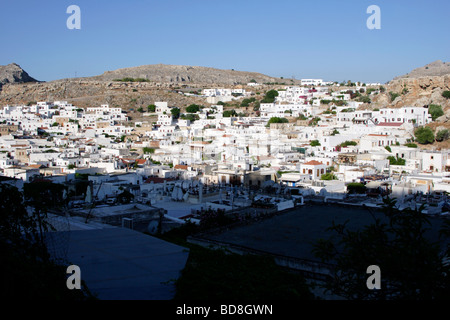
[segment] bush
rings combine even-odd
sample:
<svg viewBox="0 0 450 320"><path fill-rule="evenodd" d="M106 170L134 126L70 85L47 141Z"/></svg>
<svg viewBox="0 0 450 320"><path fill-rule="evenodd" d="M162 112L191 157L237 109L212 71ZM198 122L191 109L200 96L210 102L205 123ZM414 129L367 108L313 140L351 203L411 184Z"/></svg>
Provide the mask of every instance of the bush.
<svg viewBox="0 0 450 320"><path fill-rule="evenodd" d="M317 140L312 140L310 143L311 146L313 147L317 146L321 146L320 142Z"/></svg>
<svg viewBox="0 0 450 320"><path fill-rule="evenodd" d="M450 97L450 91L444 91L442 94L443 97L449 99Z"/></svg>
<svg viewBox="0 0 450 320"><path fill-rule="evenodd" d="M406 161L405 159L399 158L398 157L396 158L392 156L387 157L388 161L389 159L390 165L405 165Z"/></svg>
<svg viewBox="0 0 450 320"><path fill-rule="evenodd" d="M434 121L441 116L445 114L444 113L441 106L440 105L436 105L433 104L429 105L428 112L432 117L433 121Z"/></svg>
<svg viewBox="0 0 450 320"><path fill-rule="evenodd" d="M399 96L401 95L399 93L391 92L393 91L389 92L390 100L392 102Z"/></svg>
<svg viewBox="0 0 450 320"><path fill-rule="evenodd" d="M407 143L403 145L410 148L417 148L417 144L413 143Z"/></svg>
<svg viewBox="0 0 450 320"><path fill-rule="evenodd" d="M447 140L450 136L450 134L449 130L445 129L443 130L441 130L437 132L436 136L436 140L440 142L443 141Z"/></svg>
<svg viewBox="0 0 450 320"><path fill-rule="evenodd" d="M236 116L237 114L235 110L233 109L231 110L227 110L223 112L223 117L229 117Z"/></svg>
<svg viewBox="0 0 450 320"><path fill-rule="evenodd" d="M156 108L156 105L152 104L149 104L147 108L148 112L155 112Z"/></svg>
<svg viewBox="0 0 450 320"><path fill-rule="evenodd" d="M321 175L321 180L337 180L337 178L334 174L330 172L331 173L328 173Z"/></svg>
<svg viewBox="0 0 450 320"><path fill-rule="evenodd" d="M263 103L273 103L275 100L276 96L278 96L278 91L277 91L273 89L266 93L265 98L260 102Z"/></svg>
<svg viewBox="0 0 450 320"><path fill-rule="evenodd" d="M385 148L388 152L392 152L391 148L389 146L385 146Z"/></svg>
<svg viewBox="0 0 450 320"><path fill-rule="evenodd" d="M287 120L289 119L277 117L274 117L270 118L266 126L269 127L271 123L286 123L290 122Z"/></svg>
<svg viewBox="0 0 450 320"><path fill-rule="evenodd" d="M364 194L366 190L366 186L361 183L349 183L347 186L347 190L349 194Z"/></svg>
<svg viewBox="0 0 450 320"><path fill-rule="evenodd" d="M352 145L350 146L355 146L358 144L354 141L346 141L342 143L338 146L342 147L346 147Z"/></svg>
<svg viewBox="0 0 450 320"><path fill-rule="evenodd" d="M426 127L421 127L417 129L416 129L414 133L417 142L418 142L421 144L427 144L432 143L435 141L435 137L433 132L430 128Z"/></svg>

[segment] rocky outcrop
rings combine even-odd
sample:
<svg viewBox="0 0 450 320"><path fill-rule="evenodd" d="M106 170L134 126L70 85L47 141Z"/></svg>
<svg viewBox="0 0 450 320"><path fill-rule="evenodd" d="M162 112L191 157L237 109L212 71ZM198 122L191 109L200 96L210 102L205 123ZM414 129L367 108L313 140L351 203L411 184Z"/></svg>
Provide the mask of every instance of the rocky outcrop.
<svg viewBox="0 0 450 320"><path fill-rule="evenodd" d="M12 63L5 66L0 66L0 89L1 91L3 85L7 84L22 83L33 82L37 82L37 80L29 76L29 74L22 69L18 64Z"/></svg>

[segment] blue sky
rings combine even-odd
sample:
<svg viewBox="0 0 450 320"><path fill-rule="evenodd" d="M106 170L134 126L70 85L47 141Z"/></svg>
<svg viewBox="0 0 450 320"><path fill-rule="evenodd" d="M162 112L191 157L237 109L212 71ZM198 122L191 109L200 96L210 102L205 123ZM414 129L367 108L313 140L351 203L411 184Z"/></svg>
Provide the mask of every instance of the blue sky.
<svg viewBox="0 0 450 320"><path fill-rule="evenodd" d="M436 60L450 61L449 20L450 0L417 1L413 0L310 0L280 0L276 1L256 0L225 1L209 0L69 0L20 1L3 1L0 5L0 34L2 41L0 49L0 65L16 62L34 78L45 81L77 76L94 76L108 70L157 63L201 66L259 72L273 76L304 78L321 78L331 81L343 81L386 82L397 76ZM67 6L77 4L81 10L81 30L70 30L65 26L70 14L66 13ZM370 30L365 26L370 14L366 13L367 7L374 4L381 8L381 30Z"/></svg>

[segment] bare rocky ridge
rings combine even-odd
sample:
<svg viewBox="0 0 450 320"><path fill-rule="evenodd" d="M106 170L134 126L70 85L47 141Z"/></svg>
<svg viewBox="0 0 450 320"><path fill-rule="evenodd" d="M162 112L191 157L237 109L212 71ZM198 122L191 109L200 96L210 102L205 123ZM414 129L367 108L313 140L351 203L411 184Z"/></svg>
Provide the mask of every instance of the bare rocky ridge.
<svg viewBox="0 0 450 320"><path fill-rule="evenodd" d="M279 82L280 79L264 75L260 73L229 70L224 70L206 67L173 65L156 64L154 65L149 65L120 69L112 71L108 71L101 75L88 78L89 79L101 81L112 81L116 79L122 79L126 77L146 79L153 82L166 83L191 84L228 85L247 84L252 79L260 83L275 82Z"/></svg>
<svg viewBox="0 0 450 320"><path fill-rule="evenodd" d="M18 64L12 63L4 66L0 66L0 89L1 91L3 85L10 83L18 83L37 82L37 80L29 76L28 73L23 70Z"/></svg>
<svg viewBox="0 0 450 320"><path fill-rule="evenodd" d="M394 78L393 81L401 79L414 79L424 77L429 77L442 76L450 74L450 62L442 62L441 59L433 62L422 67L417 68L413 70L407 74L400 76Z"/></svg>

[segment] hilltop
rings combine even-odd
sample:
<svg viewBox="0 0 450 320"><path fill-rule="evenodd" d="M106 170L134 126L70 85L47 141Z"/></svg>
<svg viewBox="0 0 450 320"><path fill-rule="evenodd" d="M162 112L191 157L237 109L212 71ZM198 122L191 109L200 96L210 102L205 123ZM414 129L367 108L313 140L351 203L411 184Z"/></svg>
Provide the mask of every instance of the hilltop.
<svg viewBox="0 0 450 320"><path fill-rule="evenodd" d="M156 64L154 65L147 65L135 67L119 69L112 71L107 71L101 75L88 78L87 79L102 81L112 81L117 79L130 78L138 78L147 80L152 82L163 83L192 84L223 85L233 85L246 84L252 80L254 80L259 83L266 83L279 81L279 79L255 72L251 72L230 70L217 69L208 67L175 65Z"/></svg>
<svg viewBox="0 0 450 320"><path fill-rule="evenodd" d="M442 76L450 74L450 62L442 62L440 59L431 63L421 67L415 69L408 73L404 75L398 76L393 79L393 81L401 79L414 79L424 77L429 77Z"/></svg>
<svg viewBox="0 0 450 320"><path fill-rule="evenodd" d="M29 76L29 74L22 69L19 65L15 63L11 63L11 64L0 66L0 91L2 87L2 86L6 84L23 83L33 82L37 82L37 80Z"/></svg>

